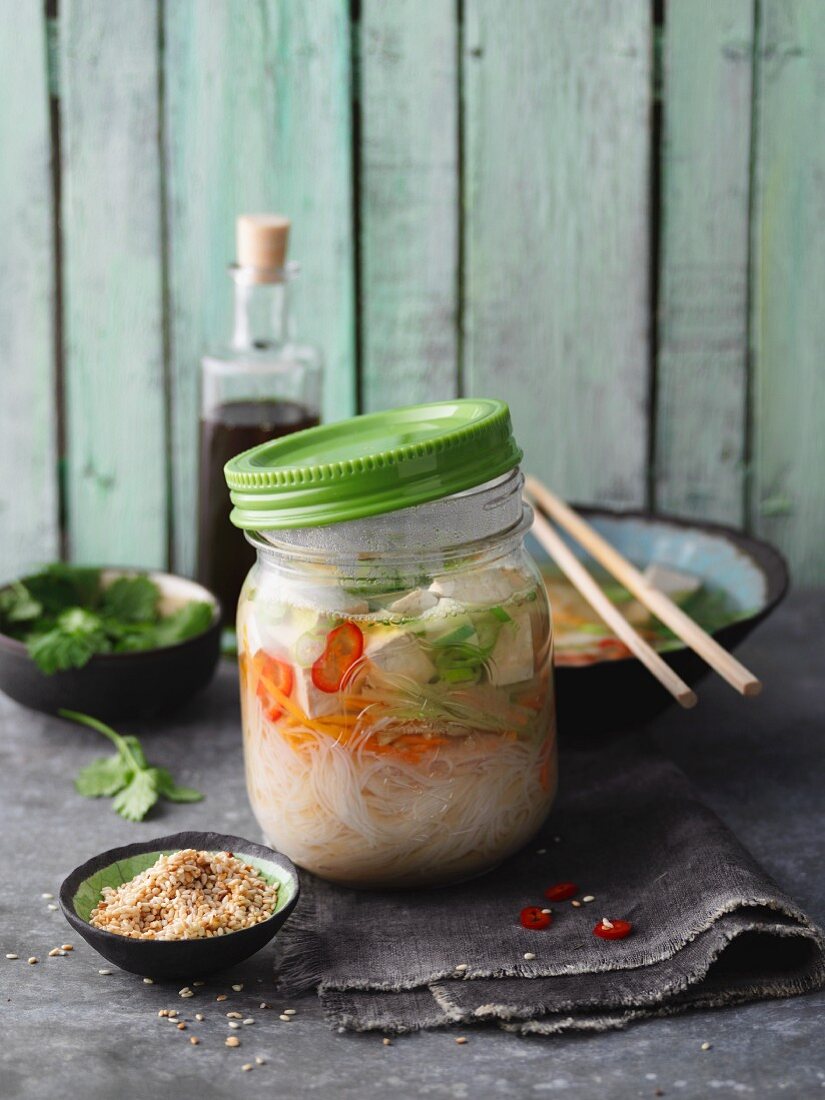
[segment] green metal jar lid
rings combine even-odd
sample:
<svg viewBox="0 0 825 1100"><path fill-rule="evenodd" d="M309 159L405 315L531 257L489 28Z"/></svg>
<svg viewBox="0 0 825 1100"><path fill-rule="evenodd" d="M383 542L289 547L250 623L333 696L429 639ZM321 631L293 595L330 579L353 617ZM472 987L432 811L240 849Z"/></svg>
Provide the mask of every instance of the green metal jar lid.
<svg viewBox="0 0 825 1100"><path fill-rule="evenodd" d="M230 518L237 527L251 531L321 526L395 511L465 491L508 472L520 462L522 453L514 438L508 405L495 399L457 399L375 413L309 429L262 444L231 459L223 469L234 507Z"/></svg>

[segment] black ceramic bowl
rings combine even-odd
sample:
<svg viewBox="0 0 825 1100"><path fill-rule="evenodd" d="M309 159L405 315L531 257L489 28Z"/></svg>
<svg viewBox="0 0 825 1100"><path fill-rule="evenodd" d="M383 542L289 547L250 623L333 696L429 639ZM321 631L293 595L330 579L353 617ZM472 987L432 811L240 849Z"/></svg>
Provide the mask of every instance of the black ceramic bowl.
<svg viewBox="0 0 825 1100"><path fill-rule="evenodd" d="M195 979L202 975L231 967L260 950L274 937L296 905L299 894L299 881L296 867L287 857L268 848L234 836L205 832L182 832L113 849L97 855L70 873L61 886L59 900L63 914L75 930L108 961L127 971L158 979L175 978ZM205 851L229 851L255 865L268 881L280 883L277 910L269 919L247 929L207 939L168 941L156 941L127 938L93 927L87 919L99 899L102 886L118 886L153 864L158 856L188 848Z"/></svg>
<svg viewBox="0 0 825 1100"><path fill-rule="evenodd" d="M103 720L152 718L183 703L209 683L213 676L220 655L221 608L213 594L192 580L167 573L149 572L148 576L161 588L162 602L170 610L184 602L192 600L210 602L215 609L211 624L204 632L173 645L143 651L94 655L84 667L44 674L29 656L23 642L0 633L0 690L23 706L53 714L61 708L90 713ZM105 571L112 576L136 571L113 569Z"/></svg>
<svg viewBox="0 0 825 1100"><path fill-rule="evenodd" d="M641 569L653 561L699 576L708 587L724 591L739 617L713 634L727 650L733 650L780 603L788 588L788 571L783 557L770 545L727 526L641 512L622 512L576 505L577 510L605 538ZM571 744L645 723L674 703L672 697L635 657L580 666L558 666L555 671L559 733L562 740ZM691 686L708 674L709 668L692 650L682 647L662 654L664 659ZM548 559L545 551L531 540L530 549L540 564ZM574 542L570 547L592 568L593 564Z"/></svg>

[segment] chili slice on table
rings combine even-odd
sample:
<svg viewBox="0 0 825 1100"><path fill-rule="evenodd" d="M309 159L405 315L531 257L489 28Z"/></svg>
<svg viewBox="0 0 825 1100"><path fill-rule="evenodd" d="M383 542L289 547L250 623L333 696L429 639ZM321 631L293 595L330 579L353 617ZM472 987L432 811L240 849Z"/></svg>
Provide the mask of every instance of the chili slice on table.
<svg viewBox="0 0 825 1100"><path fill-rule="evenodd" d="M272 692L267 689L267 681L283 695L288 697L291 693L294 681L294 674L291 666L284 661L259 650L252 661L258 676L256 694L266 709L266 716L271 721L275 721L283 715L284 709L280 702L273 698Z"/></svg>
<svg viewBox="0 0 825 1100"><path fill-rule="evenodd" d="M313 684L320 690L327 693L332 693L339 690L346 675L362 656L364 648L364 638L361 630L354 622L346 621L328 633L324 650L313 664L311 673Z"/></svg>
<svg viewBox="0 0 825 1100"><path fill-rule="evenodd" d="M624 920L608 920L604 917L593 929L593 934L598 937L607 940L618 940L626 938L632 932L632 924Z"/></svg>
<svg viewBox="0 0 825 1100"><path fill-rule="evenodd" d="M552 901L558 902L568 900L576 895L579 891L579 887L576 883L570 882L559 882L547 887L544 892L545 897Z"/></svg>
<svg viewBox="0 0 825 1100"><path fill-rule="evenodd" d="M534 906L530 906L521 910L520 917L520 923L524 928L536 930L544 929L552 924L552 915L548 913L544 913L541 908Z"/></svg>

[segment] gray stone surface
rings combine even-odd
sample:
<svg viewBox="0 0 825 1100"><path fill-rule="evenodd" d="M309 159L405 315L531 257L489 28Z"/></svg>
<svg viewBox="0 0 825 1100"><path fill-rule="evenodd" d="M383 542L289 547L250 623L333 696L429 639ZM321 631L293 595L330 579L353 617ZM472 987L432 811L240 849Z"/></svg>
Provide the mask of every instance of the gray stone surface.
<svg viewBox="0 0 825 1100"><path fill-rule="evenodd" d="M663 1019L605 1035L528 1040L492 1030L469 1030L467 1046L456 1046L452 1032L430 1033L395 1040L386 1048L378 1036L339 1035L325 1028L312 996L294 1003L299 1013L289 1025L258 1005L285 1006L274 994L271 947L231 974L208 982L191 1001L177 998L177 987L150 986L120 971L101 977L102 961L76 937L41 892L55 893L66 871L102 848L185 828L207 827L257 838L244 791L235 683L228 666L207 693L169 723L139 729L151 758L208 794L203 804L166 806L136 826L115 817L107 803L86 802L74 792L71 780L76 770L106 747L93 734L0 701L0 1002L3 1012L0 1076L1 1100L36 1100L80 1096L87 1100L171 1095L181 1100L252 1096L357 1098L398 1097L652 1097L702 1098L728 1095L806 1097L825 1094L824 996L817 995ZM765 865L821 923L825 918L825 884L822 873L825 807L821 796L825 707L822 696L825 593L793 597L742 651L767 683L759 701L742 701L720 682L705 681L697 711L670 713L656 725L656 739L690 775L705 797ZM226 1010L241 1009L257 1021L239 1031L242 1047L226 1049ZM182 1032L156 1014L161 1007L176 1007L190 1020L200 1010L207 1018ZM72 957L48 959L48 949L68 940L76 944ZM258 1054L267 1062L248 1074L239 1068ZM22 956L16 963L1 957L11 950ZM233 980L245 983L241 994L230 991ZM35 967L24 961L32 953L41 960ZM187 1041L193 1033L202 1039L196 1048ZM221 990L231 999L215 1003Z"/></svg>

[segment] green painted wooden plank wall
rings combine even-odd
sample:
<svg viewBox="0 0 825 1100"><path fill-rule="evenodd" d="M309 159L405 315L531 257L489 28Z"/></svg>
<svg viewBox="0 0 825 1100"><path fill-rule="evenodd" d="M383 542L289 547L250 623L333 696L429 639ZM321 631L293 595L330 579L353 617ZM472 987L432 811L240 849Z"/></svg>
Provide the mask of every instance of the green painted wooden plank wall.
<svg viewBox="0 0 825 1100"><path fill-rule="evenodd" d="M822 116L825 110L825 5L816 0L470 0L312 0L143 0L56 0L56 50L49 52L42 0L22 0L0 14L0 222L6 262L0 268L0 570L5 576L65 549L75 558L193 567L197 358L225 327L234 216L248 209L281 208L294 218L293 252L304 267L295 302L301 334L321 344L329 364L325 416L459 393L496 392L510 400L530 467L570 496L740 521L780 543L801 582L825 581L825 398L820 360L825 340Z"/></svg>

